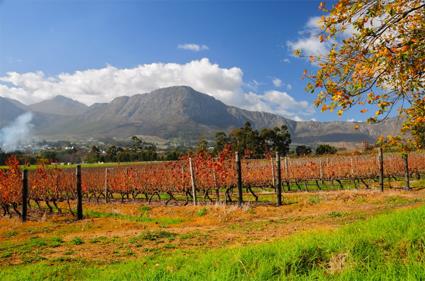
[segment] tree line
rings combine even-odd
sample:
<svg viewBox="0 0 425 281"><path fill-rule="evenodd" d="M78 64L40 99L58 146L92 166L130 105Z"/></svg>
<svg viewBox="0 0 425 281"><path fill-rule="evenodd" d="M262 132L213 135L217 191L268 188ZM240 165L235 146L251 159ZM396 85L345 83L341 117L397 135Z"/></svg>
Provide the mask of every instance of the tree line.
<svg viewBox="0 0 425 281"><path fill-rule="evenodd" d="M230 146L232 150L248 158L263 158L268 155L278 152L281 156L285 156L293 152L298 156L305 156L314 153L311 147L304 145L300 145L296 146L294 151L290 151L290 145L292 141L290 133L287 126L283 125L272 128L264 128L260 130L254 129L248 121L242 127L231 130L229 134L221 131L215 134L214 145L212 149L212 154L217 154L223 150L226 146ZM338 150L334 147L326 144L321 144L315 149L315 155L331 154L335 154ZM207 151L209 148L208 143L205 139L201 139L198 144L196 150L199 151Z"/></svg>
<svg viewBox="0 0 425 281"><path fill-rule="evenodd" d="M155 144L148 142L136 136L131 137L131 141L124 144L100 145L93 145L89 149L71 145L72 149L41 150L35 153L24 153L19 151L11 153L6 153L0 150L0 165L4 165L7 158L12 154L17 156L21 163L35 164L41 162L48 163L57 162L70 163L85 162L89 163L106 162L124 162L147 161L166 161L177 160L187 153L203 151L217 155L226 147L230 146L232 150L247 158L263 158L269 155L274 155L277 151L282 157L292 153L298 156L304 156L313 154L312 148L305 145L297 145L294 150L290 152L291 136L286 124L272 128L264 128L260 130L254 129L248 121L242 127L233 129L228 133L220 131L216 133L213 140L209 142L205 138L201 138L195 147L175 147L159 150ZM329 145L320 145L315 149L315 154L319 155L326 154L333 154L337 152L336 148Z"/></svg>

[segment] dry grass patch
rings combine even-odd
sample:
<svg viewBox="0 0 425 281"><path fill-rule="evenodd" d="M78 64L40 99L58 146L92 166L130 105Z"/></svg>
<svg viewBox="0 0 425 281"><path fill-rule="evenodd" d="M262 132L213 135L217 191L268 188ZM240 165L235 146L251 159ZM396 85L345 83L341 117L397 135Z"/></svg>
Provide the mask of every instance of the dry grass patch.
<svg viewBox="0 0 425 281"><path fill-rule="evenodd" d="M99 263L106 263L179 250L186 251L250 244L274 240L297 232L314 229L333 229L342 225L396 209L414 207L422 204L425 199L425 190L412 192L393 190L384 192L360 190L341 191L303 192L284 194L284 206L278 208L271 204L256 205L251 203L246 203L242 209L234 205L170 206L155 205L149 206L137 202L125 203L96 204L92 203L85 204L86 219L78 222L68 215L59 215L49 216L46 221L30 221L23 225L17 218L0 218L0 250L2 254L0 265L16 264L46 260L53 262L60 262L68 260L87 260ZM342 257L335 257L329 266L338 271L338 261L343 264ZM27 259L29 250L39 258L32 261ZM83 243L74 243L78 237ZM39 239L39 245L30 239ZM49 243L56 238L56 243ZM172 236L164 235L172 232Z"/></svg>

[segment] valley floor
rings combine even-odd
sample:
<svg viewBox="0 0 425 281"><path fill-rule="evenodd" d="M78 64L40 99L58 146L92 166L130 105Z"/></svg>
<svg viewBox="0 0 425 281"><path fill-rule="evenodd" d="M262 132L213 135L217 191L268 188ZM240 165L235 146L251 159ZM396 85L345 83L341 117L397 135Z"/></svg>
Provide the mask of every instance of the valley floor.
<svg viewBox="0 0 425 281"><path fill-rule="evenodd" d="M272 205L246 205L241 209L234 206L213 205L195 206L167 206L133 203L85 204L85 220L77 222L67 215L55 215L22 224L17 218L0 218L0 280L121 280L125 279L132 280L263 280L291 278L347 279L354 280L358 270L373 277L391 280L391 275L378 275L392 272L394 278L417 280L415 276L425 259L425 206L425 190L418 189L413 191L389 190L384 192L365 190L327 191L317 192L297 192L284 195L284 206L278 208ZM398 259L392 271L382 271L390 258ZM406 263L413 268L402 267Z"/></svg>

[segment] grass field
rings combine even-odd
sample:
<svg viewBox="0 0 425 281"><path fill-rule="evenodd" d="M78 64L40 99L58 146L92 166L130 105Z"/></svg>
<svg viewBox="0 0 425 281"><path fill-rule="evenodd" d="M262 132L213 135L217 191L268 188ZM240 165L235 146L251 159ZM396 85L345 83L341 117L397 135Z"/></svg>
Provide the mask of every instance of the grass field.
<svg viewBox="0 0 425 281"><path fill-rule="evenodd" d="M420 280L419 276L424 276L425 246L425 207L421 207L425 199L425 191L384 191L342 191L300 192L285 195L283 207L278 208L267 204L254 206L246 205L241 209L234 206L211 205L203 206L165 206L158 204L150 206L138 203L85 204L86 219L76 223L70 215L46 215L41 219L23 224L16 218L0 218L0 280L286 280Z"/></svg>

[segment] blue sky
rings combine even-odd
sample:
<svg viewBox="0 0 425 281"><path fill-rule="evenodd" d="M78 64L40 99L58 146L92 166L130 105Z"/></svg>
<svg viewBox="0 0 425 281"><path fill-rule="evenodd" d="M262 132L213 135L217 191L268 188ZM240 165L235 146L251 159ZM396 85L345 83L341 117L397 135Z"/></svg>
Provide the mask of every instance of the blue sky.
<svg viewBox="0 0 425 281"><path fill-rule="evenodd" d="M117 96L149 91L156 87L177 84L188 84L198 90L206 92L227 103L253 110L271 111L294 119L338 120L335 113L322 113L311 106L314 96L303 91L306 81L300 80L304 69L314 67L301 59L292 57L291 45L305 47L313 52L317 49L309 36L315 17L322 15L318 9L319 1L263 1L259 2L229 1L163 1L159 2L141 1L36 1L0 0L0 96L12 97L27 103L34 102L60 93L89 104L108 101ZM357 112L345 116L340 120L357 119Z"/></svg>

